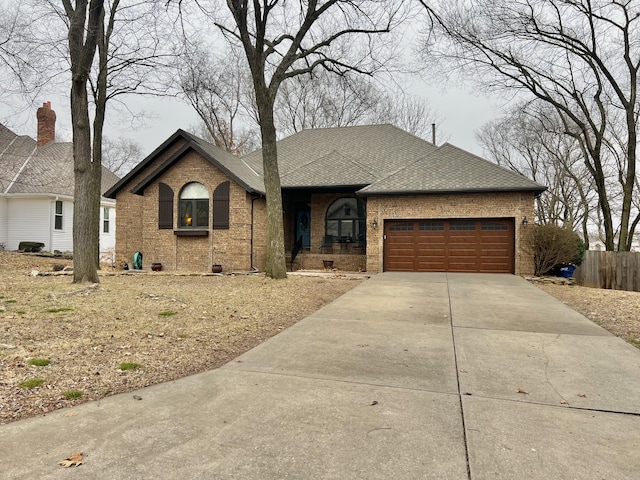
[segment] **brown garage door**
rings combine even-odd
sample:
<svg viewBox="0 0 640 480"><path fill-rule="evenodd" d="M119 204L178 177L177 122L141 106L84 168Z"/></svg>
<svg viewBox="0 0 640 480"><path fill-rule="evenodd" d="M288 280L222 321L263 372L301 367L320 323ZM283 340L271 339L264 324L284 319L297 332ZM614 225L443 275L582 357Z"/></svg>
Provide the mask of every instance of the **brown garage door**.
<svg viewBox="0 0 640 480"><path fill-rule="evenodd" d="M514 273L514 231L512 219L452 219L450 220L425 220L385 221L384 271L456 272Z"/></svg>

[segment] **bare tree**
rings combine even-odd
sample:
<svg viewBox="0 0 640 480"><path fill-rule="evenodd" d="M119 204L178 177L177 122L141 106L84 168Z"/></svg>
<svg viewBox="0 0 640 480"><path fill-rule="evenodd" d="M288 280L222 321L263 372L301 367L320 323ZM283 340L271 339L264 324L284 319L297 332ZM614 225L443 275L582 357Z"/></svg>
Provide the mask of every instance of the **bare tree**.
<svg viewBox="0 0 640 480"><path fill-rule="evenodd" d="M71 101L75 168L74 213L74 282L98 282L102 147L102 141L107 105L119 96L142 92L155 95L166 93L165 82L157 74L177 53L169 41L170 36L160 30L160 26L170 24L159 22L159 18L166 19L166 13L157 2L149 1L132 2L84 0L63 0L61 6L57 0L32 3L32 13L36 32L33 32L34 44L41 55L57 63L57 69L51 68L60 81L65 79L65 65L70 65L72 86ZM68 41L66 47L60 40L62 31L67 32ZM91 122L88 86L91 92L93 118Z"/></svg>
<svg viewBox="0 0 640 480"><path fill-rule="evenodd" d="M250 71L260 127L267 206L267 244L266 275L273 278L286 278L281 189L277 158L277 135L274 117L274 108L277 95L283 82L296 76L309 74L317 68L322 68L340 75L350 71L371 74L381 69L390 57L382 58L381 34L390 32L400 19L404 2L369 2L337 0L297 2L246 0L227 0L226 4L232 17L229 21L220 17L215 6L206 1L198 2L204 12L209 15L231 44L242 49Z"/></svg>
<svg viewBox="0 0 640 480"><path fill-rule="evenodd" d="M103 136L102 143L102 164L119 177L126 175L142 158L142 149L139 143L127 138L121 137L113 141Z"/></svg>
<svg viewBox="0 0 640 480"><path fill-rule="evenodd" d="M210 54L211 48L199 43L187 43L188 48L178 60L177 67L179 87L201 119L206 131L204 136L217 146L237 155L247 153L255 148L258 128L251 114L252 96L250 75L244 66L243 59L232 52L219 56Z"/></svg>
<svg viewBox="0 0 640 480"><path fill-rule="evenodd" d="M575 139L582 149L585 164L598 194L598 206L603 223L607 250L629 250L639 211L632 209L636 179L637 107L638 71L640 67L640 52L637 48L638 1L560 0L478 0L431 2L421 1L428 13L434 30L430 31L428 51L442 55L456 66L468 72L474 69L474 77L488 87L521 91L552 106L561 120L566 134ZM614 225L611 186L607 180L609 156L606 150L613 129L620 128L615 123L616 117L620 118L623 129L622 161L615 172L620 190L620 215L618 227ZM620 238L615 245L616 232Z"/></svg>
<svg viewBox="0 0 640 480"><path fill-rule="evenodd" d="M578 142L563 133L562 126L554 110L549 108L544 104L534 102L524 105L518 104L499 119L485 124L477 134L477 138L489 158L499 164L548 187L536 202L536 219L540 224L552 223L567 228L581 230L583 237L588 244L590 222L596 223L597 219L590 217L590 213L597 202L595 192L590 183L591 179L582 160L582 151Z"/></svg>
<svg viewBox="0 0 640 480"><path fill-rule="evenodd" d="M99 38L102 33L104 13L104 6L102 0L76 0L74 6L70 0L63 0L63 5L69 22L68 41L71 70L71 106L73 137L74 175L74 224L73 233L74 283L100 282L97 274L99 254L99 217L101 177L101 165L92 161L91 148L91 129L87 86Z"/></svg>
<svg viewBox="0 0 640 480"><path fill-rule="evenodd" d="M431 139L431 124L437 122L436 116L425 100L408 95L398 88L392 90L375 82L372 78L354 73L348 73L338 76L326 71L321 70L310 75L299 76L282 85L276 101L275 119L280 135L290 135L305 129L371 124L390 123L425 139Z"/></svg>

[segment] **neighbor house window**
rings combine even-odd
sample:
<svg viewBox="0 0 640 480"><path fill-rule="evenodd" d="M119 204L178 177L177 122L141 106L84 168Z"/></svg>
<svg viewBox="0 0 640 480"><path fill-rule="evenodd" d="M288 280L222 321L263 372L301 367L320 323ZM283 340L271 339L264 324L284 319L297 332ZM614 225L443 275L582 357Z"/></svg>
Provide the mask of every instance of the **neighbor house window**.
<svg viewBox="0 0 640 480"><path fill-rule="evenodd" d="M103 233L109 233L110 227L109 222L110 224L109 212L110 208L105 207L103 210Z"/></svg>
<svg viewBox="0 0 640 480"><path fill-rule="evenodd" d="M325 243L338 242L353 242L364 243L366 238L366 207L364 202L359 199L351 197L345 197L337 200L332 203L327 210L326 217Z"/></svg>
<svg viewBox="0 0 640 480"><path fill-rule="evenodd" d="M197 182L193 182L186 185L182 190L180 194L179 213L180 211L180 227L185 228L206 228L209 224L209 197L208 192L205 186Z"/></svg>
<svg viewBox="0 0 640 480"><path fill-rule="evenodd" d="M55 217L54 226L55 230L62 230L63 228L63 202L56 199L55 204Z"/></svg>

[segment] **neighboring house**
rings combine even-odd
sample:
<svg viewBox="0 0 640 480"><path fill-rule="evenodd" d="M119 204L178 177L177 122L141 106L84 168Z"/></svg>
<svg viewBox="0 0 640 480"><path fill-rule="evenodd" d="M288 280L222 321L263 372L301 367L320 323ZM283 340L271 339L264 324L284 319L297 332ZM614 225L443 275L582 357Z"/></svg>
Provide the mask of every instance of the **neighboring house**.
<svg viewBox="0 0 640 480"><path fill-rule="evenodd" d="M389 124L306 130L277 142L284 211L285 245L288 258L297 253L295 267L322 268L324 261L331 261L340 270L496 272L526 274L533 270L531 259L521 251L520 239L527 222L534 218L534 200L546 187L449 144L438 147ZM104 195L117 200L118 208L116 248L118 257L131 262L135 251L143 252L144 267L159 261L166 270L209 271L213 264L221 264L226 271L264 269L266 254L266 209L261 150L240 159L184 131L178 130Z"/></svg>
<svg viewBox="0 0 640 480"><path fill-rule="evenodd" d="M0 123L0 243L8 250L16 250L22 241L42 242L46 251L72 251L74 179L73 143L54 143L56 116L48 101L37 111L38 125L38 136L37 141L27 136L19 136ZM100 253L114 252L116 220L114 200L102 197L100 217ZM102 177L102 192L115 184L119 178L103 166Z"/></svg>
<svg viewBox="0 0 640 480"><path fill-rule="evenodd" d="M605 243L598 233L591 232L589 235L589 250L594 251L606 251ZM631 247L630 252L640 252L640 237L638 234L634 234L634 236ZM614 239L615 245L619 240L617 234Z"/></svg>

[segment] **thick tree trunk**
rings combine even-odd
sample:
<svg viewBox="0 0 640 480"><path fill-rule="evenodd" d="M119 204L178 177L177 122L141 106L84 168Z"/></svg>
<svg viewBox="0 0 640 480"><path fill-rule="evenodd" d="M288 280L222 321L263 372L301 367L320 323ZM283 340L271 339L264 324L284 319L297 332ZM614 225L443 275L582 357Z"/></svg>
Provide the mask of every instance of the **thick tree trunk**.
<svg viewBox="0 0 640 480"><path fill-rule="evenodd" d="M71 93L71 104L73 131L74 178L75 182L74 199L73 234L74 283L98 283L99 279L97 274L99 254L99 218L101 171L100 166L92 162L91 149L91 133L88 109L88 97L85 79L73 79Z"/></svg>
<svg viewBox="0 0 640 480"><path fill-rule="evenodd" d="M284 244L284 237L283 214L281 184L279 174L276 143L277 139L273 116L273 105L263 104L262 109L259 101L260 125L261 129L263 162L267 209L267 243L266 266L265 270L267 276L276 279L286 278L286 264ZM267 94L257 97L268 103Z"/></svg>

